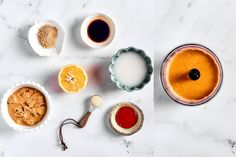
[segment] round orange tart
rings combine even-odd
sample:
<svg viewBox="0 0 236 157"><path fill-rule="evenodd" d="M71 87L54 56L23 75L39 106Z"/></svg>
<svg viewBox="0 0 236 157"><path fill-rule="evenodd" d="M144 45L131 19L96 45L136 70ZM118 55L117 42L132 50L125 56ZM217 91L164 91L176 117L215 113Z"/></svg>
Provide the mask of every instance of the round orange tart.
<svg viewBox="0 0 236 157"><path fill-rule="evenodd" d="M162 79L163 86L167 93L175 100L183 104L190 105L196 105L201 104L211 99L217 92L221 84L222 80L222 70L220 62L213 52L207 48L200 45L192 44L188 44L179 47L174 50L168 55L163 63L161 75Z"/></svg>

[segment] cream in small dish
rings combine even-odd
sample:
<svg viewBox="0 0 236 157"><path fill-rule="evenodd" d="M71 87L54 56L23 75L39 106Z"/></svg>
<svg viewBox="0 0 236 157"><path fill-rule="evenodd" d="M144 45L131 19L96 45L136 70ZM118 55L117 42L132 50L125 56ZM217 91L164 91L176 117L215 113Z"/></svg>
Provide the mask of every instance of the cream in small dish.
<svg viewBox="0 0 236 157"><path fill-rule="evenodd" d="M15 85L10 88L4 95L1 104L1 113L6 123L12 128L19 131L33 131L43 127L48 121L51 113L52 101L48 93L43 87L36 83L29 81L25 81L27 82L22 82Z"/></svg>
<svg viewBox="0 0 236 157"><path fill-rule="evenodd" d="M147 56L143 50L134 48L135 47L129 47L124 49L120 49L117 53L112 56L111 63L109 66L110 75L111 79L116 85L118 88L131 92L135 90L140 90L150 81L153 70L151 59Z"/></svg>

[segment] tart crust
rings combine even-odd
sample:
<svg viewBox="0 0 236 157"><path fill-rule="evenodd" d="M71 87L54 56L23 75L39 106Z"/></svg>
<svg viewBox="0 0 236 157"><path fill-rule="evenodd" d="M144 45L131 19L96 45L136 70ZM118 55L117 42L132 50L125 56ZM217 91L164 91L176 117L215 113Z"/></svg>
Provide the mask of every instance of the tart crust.
<svg viewBox="0 0 236 157"><path fill-rule="evenodd" d="M165 73L164 74L164 80L166 84L167 90L170 91L169 94L179 100L186 103L192 104L201 102L211 97L217 90L220 85L222 80L220 66L213 54L206 49L196 46L188 46L181 48L177 49L169 58L165 64L164 69ZM193 68L197 68L201 73L201 77L197 80L192 80L188 78L188 72Z"/></svg>

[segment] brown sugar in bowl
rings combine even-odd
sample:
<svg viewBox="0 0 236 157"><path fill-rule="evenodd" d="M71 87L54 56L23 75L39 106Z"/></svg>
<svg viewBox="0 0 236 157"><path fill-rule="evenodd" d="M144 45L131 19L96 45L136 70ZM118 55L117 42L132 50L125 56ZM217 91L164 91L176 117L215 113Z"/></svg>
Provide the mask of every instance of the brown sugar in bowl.
<svg viewBox="0 0 236 157"><path fill-rule="evenodd" d="M29 126L33 126L40 122L44 117L47 111L47 103L44 95L38 90L34 88L25 86L27 87L22 87L18 89L10 95L7 102L8 106L8 111L10 116L13 120L16 123L20 125Z"/></svg>
<svg viewBox="0 0 236 157"><path fill-rule="evenodd" d="M11 127L16 130L23 131L33 131L43 127L48 121L51 113L51 99L48 93L43 87L36 83L28 81L24 82L22 82L15 85L8 90L4 95L1 104L1 111L3 118L7 124Z"/></svg>

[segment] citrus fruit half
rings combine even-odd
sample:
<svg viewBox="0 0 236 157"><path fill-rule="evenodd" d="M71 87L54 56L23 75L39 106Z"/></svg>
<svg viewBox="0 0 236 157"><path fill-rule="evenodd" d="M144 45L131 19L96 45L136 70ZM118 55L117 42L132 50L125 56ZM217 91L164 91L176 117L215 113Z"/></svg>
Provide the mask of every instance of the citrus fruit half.
<svg viewBox="0 0 236 157"><path fill-rule="evenodd" d="M87 83L87 75L84 69L81 67L77 65L73 64L71 64L64 66L60 71L58 77L58 81L61 88L67 93L77 93L84 89L86 87Z"/></svg>

